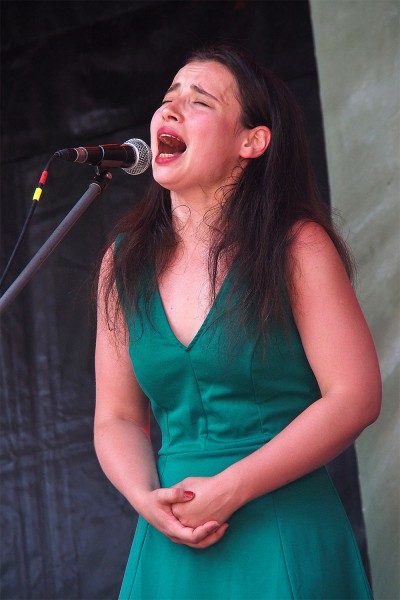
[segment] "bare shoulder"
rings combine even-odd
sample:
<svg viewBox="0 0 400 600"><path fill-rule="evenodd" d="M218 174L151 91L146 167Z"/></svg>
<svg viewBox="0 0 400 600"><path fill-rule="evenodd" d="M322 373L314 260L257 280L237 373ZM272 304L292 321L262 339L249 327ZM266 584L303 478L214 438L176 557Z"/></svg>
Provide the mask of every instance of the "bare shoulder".
<svg viewBox="0 0 400 600"><path fill-rule="evenodd" d="M341 262L340 258L334 244L329 235L322 226L317 223L308 221L300 221L295 224L292 229L293 240L292 253L295 260L303 262L303 261L317 263L321 260L324 261L332 258L335 262L337 258Z"/></svg>
<svg viewBox="0 0 400 600"><path fill-rule="evenodd" d="M117 299L116 285L110 286L110 276L112 271L114 259L114 243L108 247L103 256L100 267L98 277L97 302L98 326L105 326L112 309L115 310Z"/></svg>
<svg viewBox="0 0 400 600"><path fill-rule="evenodd" d="M112 243L106 250L101 261L100 269L99 274L99 284L104 284L105 279L107 278L109 273L112 268L114 260L115 243Z"/></svg>
<svg viewBox="0 0 400 600"><path fill-rule="evenodd" d="M354 292L343 262L334 244L329 235L322 226L313 222L298 222L293 229L293 241L291 253L292 299L292 303L299 308L306 308L304 304L310 296L315 300L323 298L333 300L335 297L355 301Z"/></svg>

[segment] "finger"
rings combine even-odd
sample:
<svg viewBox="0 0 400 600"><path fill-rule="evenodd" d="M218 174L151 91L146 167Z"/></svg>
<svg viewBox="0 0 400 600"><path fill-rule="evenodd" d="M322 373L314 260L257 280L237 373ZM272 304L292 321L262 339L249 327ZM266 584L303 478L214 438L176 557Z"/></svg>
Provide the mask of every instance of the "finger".
<svg viewBox="0 0 400 600"><path fill-rule="evenodd" d="M172 504L176 503L187 502L193 499L195 495L194 492L180 488L162 488L157 491L159 501L163 504Z"/></svg>
<svg viewBox="0 0 400 600"><path fill-rule="evenodd" d="M226 523L222 525L214 532L197 544L192 545L193 548L203 549L208 547L218 542L225 534L230 524Z"/></svg>
<svg viewBox="0 0 400 600"><path fill-rule="evenodd" d="M192 530L192 538L191 542L195 544L199 543L211 535L213 535L217 532L221 525L216 521L211 521L197 527Z"/></svg>
<svg viewBox="0 0 400 600"><path fill-rule="evenodd" d="M187 527L182 524L175 518L169 521L168 530L165 531L166 535L176 543L186 543L197 544L208 536L216 531L220 527L219 523L215 521L211 521L196 528Z"/></svg>
<svg viewBox="0 0 400 600"><path fill-rule="evenodd" d="M177 538L169 538L174 542L178 544L185 545L193 548L200 549L204 549L216 543L223 537L227 530L230 524L226 523L221 525L218 529L197 543L186 542L181 539Z"/></svg>
<svg viewBox="0 0 400 600"><path fill-rule="evenodd" d="M186 544L198 544L211 535L212 535L220 528L220 524L215 521L208 522L195 528L184 526L178 521L177 521L172 524L169 536L174 541Z"/></svg>

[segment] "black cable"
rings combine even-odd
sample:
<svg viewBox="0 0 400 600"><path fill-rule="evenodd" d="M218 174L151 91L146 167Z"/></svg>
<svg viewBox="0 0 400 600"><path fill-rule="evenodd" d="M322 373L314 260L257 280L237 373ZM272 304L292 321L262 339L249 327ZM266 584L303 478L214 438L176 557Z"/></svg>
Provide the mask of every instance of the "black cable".
<svg viewBox="0 0 400 600"><path fill-rule="evenodd" d="M48 161L42 173L37 187L34 192L32 204L16 243L9 260L1 277L0 282L0 288L1 288L10 270L16 255L21 245L35 210L40 198L47 179L50 166L52 162L56 157L54 154Z"/></svg>

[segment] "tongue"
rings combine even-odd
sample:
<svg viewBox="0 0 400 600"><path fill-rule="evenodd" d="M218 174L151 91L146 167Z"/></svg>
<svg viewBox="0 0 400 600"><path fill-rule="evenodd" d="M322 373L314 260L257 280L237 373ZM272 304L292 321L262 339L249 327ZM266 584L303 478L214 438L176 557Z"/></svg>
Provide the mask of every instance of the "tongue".
<svg viewBox="0 0 400 600"><path fill-rule="evenodd" d="M166 154L170 155L181 154L186 150L186 146L184 142L176 138L168 136L160 136L160 140L159 147L160 154Z"/></svg>
<svg viewBox="0 0 400 600"><path fill-rule="evenodd" d="M171 145L170 143L170 147L173 153L176 154L183 153L186 149L186 145L180 140L175 139Z"/></svg>

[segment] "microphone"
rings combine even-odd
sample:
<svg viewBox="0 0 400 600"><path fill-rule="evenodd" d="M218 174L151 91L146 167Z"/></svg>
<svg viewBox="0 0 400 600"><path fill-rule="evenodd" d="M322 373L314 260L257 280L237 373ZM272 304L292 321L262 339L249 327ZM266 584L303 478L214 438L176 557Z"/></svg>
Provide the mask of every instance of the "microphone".
<svg viewBox="0 0 400 600"><path fill-rule="evenodd" d="M67 148L55 152L55 157L72 162L83 163L88 163L95 166L101 165L107 168L119 167L131 175L138 175L144 172L150 166L152 157L150 148L144 141L135 138L127 140L123 145L115 144L107 144L89 147Z"/></svg>

